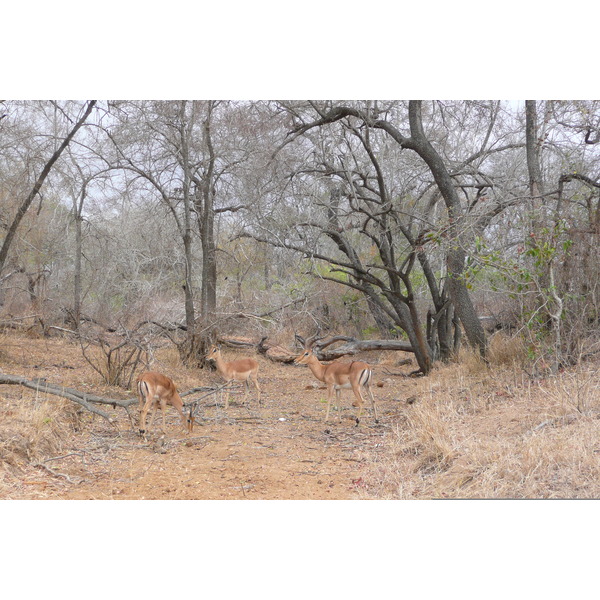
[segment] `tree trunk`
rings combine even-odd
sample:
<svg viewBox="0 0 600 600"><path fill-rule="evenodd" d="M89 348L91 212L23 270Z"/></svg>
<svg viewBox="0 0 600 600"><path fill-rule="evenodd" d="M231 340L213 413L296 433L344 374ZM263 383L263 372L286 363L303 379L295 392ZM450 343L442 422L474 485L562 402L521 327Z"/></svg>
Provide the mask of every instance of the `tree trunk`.
<svg viewBox="0 0 600 600"><path fill-rule="evenodd" d="M82 237L81 218L77 215L75 218L75 236L76 240L75 257L74 282L73 313L73 323L75 330L79 330L81 317L81 289L82 253Z"/></svg>
<svg viewBox="0 0 600 600"><path fill-rule="evenodd" d="M208 322L213 318L216 307L217 273L216 254L216 248L214 236L214 169L216 159L211 137L211 122L213 105L209 102L209 111L204 126L205 141L209 155L208 166L204 180L201 187L203 200L202 218L200 222L202 243L202 283L201 306L204 321Z"/></svg>
<svg viewBox="0 0 600 600"><path fill-rule="evenodd" d="M462 323L470 343L478 349L483 357L487 352L487 343L484 331L474 307L463 278L468 244L468 229L464 212L449 173L443 161L426 137L423 128L420 101L409 101L409 116L411 135L415 150L427 164L444 199L448 212L450 224L448 231L448 235L451 245L447 253L448 281L448 291L455 307L456 312Z"/></svg>
<svg viewBox="0 0 600 600"><path fill-rule="evenodd" d="M75 197L73 200L73 216L75 228L75 254L73 300L73 312L72 316L74 329L79 332L81 317L82 295L82 258L83 252L82 243L82 229L83 215L82 217L83 206L87 193L87 186L88 182L84 180L81 191L79 201ZM83 174L80 169L80 174L83 178Z"/></svg>
<svg viewBox="0 0 600 600"><path fill-rule="evenodd" d="M397 340L358 340L354 338L345 336L336 336L328 340L316 341L312 347L318 359L326 361L334 360L346 356L353 356L361 352L370 351L395 351L414 352L413 344ZM330 346L339 341L346 342L342 345L332 349Z"/></svg>
<svg viewBox="0 0 600 600"><path fill-rule="evenodd" d="M544 184L539 155L540 145L539 141L537 111L536 101L529 100L525 102L526 116L526 149L532 210L531 227L534 235L542 227L540 209L543 204ZM545 270L540 277L540 287L542 291L540 299L540 304L545 307L554 335L554 342L555 348L553 370L557 371L562 361L562 349L561 320L563 309L563 300L558 294L555 283L554 261L551 256L544 265ZM554 230L556 231L560 216L558 205L554 215ZM537 246L537 238L533 235L532 244Z"/></svg>
<svg viewBox="0 0 600 600"><path fill-rule="evenodd" d="M525 103L526 117L526 147L527 163L529 178L530 192L534 210L539 204L544 191L543 181L539 157L538 133L537 120L537 110L536 101L528 100Z"/></svg>
<svg viewBox="0 0 600 600"><path fill-rule="evenodd" d="M216 309L217 270L216 257L216 253L214 237L214 217L211 204L210 215L206 217L202 230L202 276L201 309L202 317L205 322L209 322L214 316Z"/></svg>

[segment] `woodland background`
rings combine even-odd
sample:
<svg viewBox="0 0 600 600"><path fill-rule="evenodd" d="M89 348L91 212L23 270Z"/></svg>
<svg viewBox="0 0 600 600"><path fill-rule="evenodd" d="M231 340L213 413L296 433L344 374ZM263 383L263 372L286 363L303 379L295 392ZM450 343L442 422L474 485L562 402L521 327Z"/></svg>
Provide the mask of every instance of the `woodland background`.
<svg viewBox="0 0 600 600"><path fill-rule="evenodd" d="M0 105L0 197L2 240L0 251L0 317L4 326L33 325L45 336L61 330L75 331L84 347L104 344L98 329L118 334L131 347L151 352L154 338L168 336L177 346L183 363L201 362L208 343L221 335L241 335L285 344L316 331L347 336L355 340L384 339L407 343L424 374L438 361L449 361L464 341L486 355L490 333L501 329L522 340L532 373L556 370L594 355L598 348L599 180L600 105L598 101L130 101L3 101Z"/></svg>

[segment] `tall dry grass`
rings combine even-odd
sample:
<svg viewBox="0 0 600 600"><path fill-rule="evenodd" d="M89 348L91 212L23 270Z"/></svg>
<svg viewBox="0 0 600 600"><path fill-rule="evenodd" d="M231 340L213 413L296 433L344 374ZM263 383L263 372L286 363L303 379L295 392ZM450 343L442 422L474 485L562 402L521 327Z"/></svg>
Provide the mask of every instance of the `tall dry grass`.
<svg viewBox="0 0 600 600"><path fill-rule="evenodd" d="M33 401L24 401L15 395L11 396L0 396L0 411L4 417L0 422L0 469L4 469L14 474L30 463L65 452L67 435L80 429L83 415L81 409L75 404L67 400L43 397Z"/></svg>
<svg viewBox="0 0 600 600"><path fill-rule="evenodd" d="M475 354L463 351L457 362L435 368L431 375L418 381L416 402L402 405L400 417L387 437L387 453L383 458L379 455L369 468L367 489L370 497L403 499L410 498L600 498L600 365L585 364L543 379L532 379L526 370L527 360L520 341L495 336L491 350L489 367Z"/></svg>

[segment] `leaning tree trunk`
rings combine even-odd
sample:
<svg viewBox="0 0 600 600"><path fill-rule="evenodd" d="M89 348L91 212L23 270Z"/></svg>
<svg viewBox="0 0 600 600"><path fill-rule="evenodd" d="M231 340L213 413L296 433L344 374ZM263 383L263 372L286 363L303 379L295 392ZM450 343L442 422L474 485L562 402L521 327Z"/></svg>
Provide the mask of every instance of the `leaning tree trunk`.
<svg viewBox="0 0 600 600"><path fill-rule="evenodd" d="M204 336L197 333L193 287L193 265L191 227L191 220L186 209L186 230L183 236L183 240L185 257L185 282L184 287L185 301L186 335L184 341L178 345L179 354L183 363L189 366L194 367L203 366L204 362L204 358L208 349Z"/></svg>
<svg viewBox="0 0 600 600"><path fill-rule="evenodd" d="M41 189L54 164L71 141L77 132L85 122L91 113L93 108L97 101L93 100L88 102L86 110L82 117L76 123L58 148L47 162L42 170L29 194L19 207L15 216L11 224L8 229L0 250L0 274L2 271L7 258L9 249L15 236L20 223L25 215L31 204Z"/></svg>
<svg viewBox="0 0 600 600"><path fill-rule="evenodd" d="M468 339L471 344L479 349L482 356L487 354L487 343L484 331L473 304L463 277L467 253L469 230L465 215L450 175L442 159L426 137L423 128L420 101L409 101L409 118L412 138L415 150L427 164L444 199L448 212L450 224L448 231L448 237L450 241L450 247L447 253L448 283L448 290L458 316L463 326Z"/></svg>

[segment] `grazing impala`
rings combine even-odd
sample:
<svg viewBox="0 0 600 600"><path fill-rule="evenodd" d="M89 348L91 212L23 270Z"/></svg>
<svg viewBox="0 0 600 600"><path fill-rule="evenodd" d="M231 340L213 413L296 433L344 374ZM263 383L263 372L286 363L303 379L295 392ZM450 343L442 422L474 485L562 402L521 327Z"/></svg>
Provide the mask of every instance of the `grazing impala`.
<svg viewBox="0 0 600 600"><path fill-rule="evenodd" d="M162 413L162 430L165 434L165 416L167 403L171 405L178 411L180 416L182 425L186 432L191 432L193 427L193 421L192 417L186 419L183 410L183 403L181 398L173 381L168 377L156 372L145 372L138 376L136 380L139 397L140 419L139 431L142 435L146 433L146 417L149 409L152 408L149 430L152 426L157 408L160 406Z"/></svg>
<svg viewBox="0 0 600 600"><path fill-rule="evenodd" d="M207 360L215 361L218 373L225 381L228 384L234 381L244 381L246 388L246 393L244 397L244 403L250 392L249 383L251 379L257 391L258 397L258 404L261 405L261 390L258 381L257 376L259 365L257 361L251 358L244 358L228 362L225 361L221 355L220 346L212 345L206 357ZM225 404L225 408L228 408L229 398L229 390L227 386L225 391L226 395Z"/></svg>
<svg viewBox="0 0 600 600"><path fill-rule="evenodd" d="M294 360L294 364L307 364L315 377L326 384L328 392L327 412L325 418L325 423L328 419L334 389L336 393L336 402L339 404L342 389L352 388L356 399L353 405L359 407L356 423L357 427L362 413L364 399L361 392L361 387L365 388L369 393L376 423L378 423L377 411L374 397L370 387L372 372L368 364L361 361L354 361L350 363L333 363L325 365L320 362L310 347Z"/></svg>

